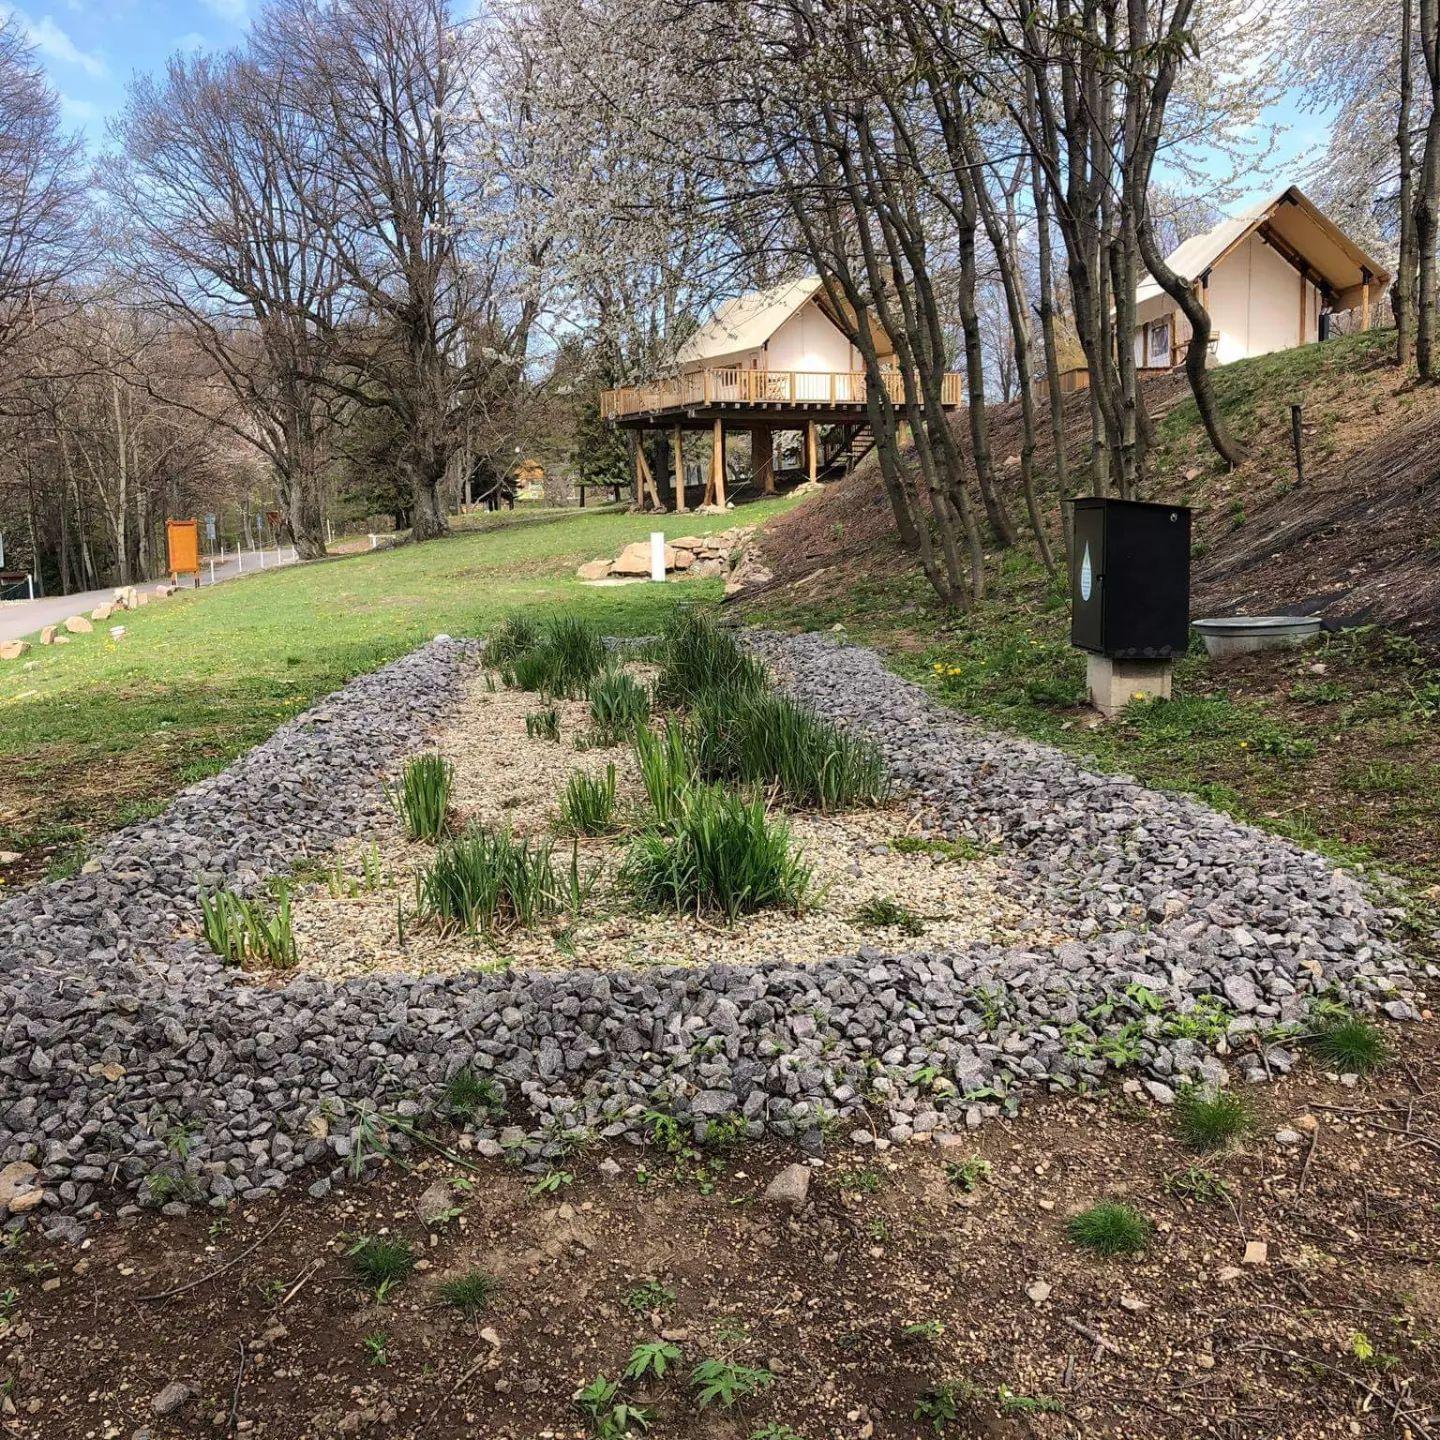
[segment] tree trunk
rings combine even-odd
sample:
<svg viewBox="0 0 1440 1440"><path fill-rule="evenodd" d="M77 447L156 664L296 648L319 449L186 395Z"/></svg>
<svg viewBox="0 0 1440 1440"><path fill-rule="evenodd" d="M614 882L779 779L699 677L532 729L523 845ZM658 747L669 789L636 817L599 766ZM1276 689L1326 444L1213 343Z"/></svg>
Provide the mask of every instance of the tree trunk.
<svg viewBox="0 0 1440 1440"><path fill-rule="evenodd" d="M1418 257L1418 295L1416 337L1417 368L1422 379L1440 379L1440 356L1436 352L1437 300L1437 236L1440 232L1440 0L1419 0L1420 32L1431 103L1414 212L1415 241Z"/></svg>
<svg viewBox="0 0 1440 1440"><path fill-rule="evenodd" d="M450 531L442 489L448 467L443 451L431 450L412 463L411 470L413 501L411 532L412 539L418 542L446 536Z"/></svg>
<svg viewBox="0 0 1440 1440"><path fill-rule="evenodd" d="M1398 197L1399 225L1397 269L1391 297L1396 326L1396 364L1403 368L1413 360L1415 349L1416 262L1414 200L1414 162L1411 132L1413 105L1413 52L1414 0L1401 0L1400 92L1397 125L1397 141L1399 165L1399 188Z"/></svg>
<svg viewBox="0 0 1440 1440"><path fill-rule="evenodd" d="M1139 217L1137 236L1142 257L1152 276L1177 304L1190 323L1191 335L1187 348L1185 366L1190 387L1213 448L1230 469L1236 468L1245 458L1243 449L1232 438L1216 403L1208 369L1209 342L1212 328L1209 315L1190 283L1166 265L1157 245L1148 204Z"/></svg>

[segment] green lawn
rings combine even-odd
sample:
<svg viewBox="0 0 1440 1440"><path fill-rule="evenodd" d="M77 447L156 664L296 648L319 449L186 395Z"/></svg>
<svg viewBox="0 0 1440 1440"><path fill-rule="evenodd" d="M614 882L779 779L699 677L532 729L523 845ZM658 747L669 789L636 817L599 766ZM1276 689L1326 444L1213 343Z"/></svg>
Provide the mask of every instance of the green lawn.
<svg viewBox="0 0 1440 1440"><path fill-rule="evenodd" d="M0 667L0 847L30 852L19 874L75 862L77 842L99 830L158 811L176 788L219 769L319 696L407 652L438 632L477 636L509 611L561 603L600 622L614 634L653 630L666 610L680 599L718 598L719 580L593 588L574 580L575 566L662 528L669 535L707 532L762 520L790 504L783 499L750 504L726 516L636 516L616 509L525 511L467 519L465 530L446 540L262 574L148 606L124 617L127 634L117 643L101 627L61 648L35 648L25 661Z"/></svg>

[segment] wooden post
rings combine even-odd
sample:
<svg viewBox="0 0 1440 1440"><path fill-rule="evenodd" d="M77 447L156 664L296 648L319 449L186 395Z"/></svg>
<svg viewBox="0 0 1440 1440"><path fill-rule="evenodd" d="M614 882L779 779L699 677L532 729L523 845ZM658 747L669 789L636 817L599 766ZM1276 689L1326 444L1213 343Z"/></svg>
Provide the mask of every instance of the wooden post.
<svg viewBox="0 0 1440 1440"><path fill-rule="evenodd" d="M683 455L683 431L681 426L675 425L673 435L673 457L675 500L676 514L685 513L686 509L684 464Z"/></svg>
<svg viewBox="0 0 1440 1440"><path fill-rule="evenodd" d="M806 434L806 442L808 469L808 480L811 485L818 483L818 426L814 419L807 421Z"/></svg>
<svg viewBox="0 0 1440 1440"><path fill-rule="evenodd" d="M1303 404L1293 402L1290 407L1292 440L1295 461L1297 486L1303 485L1304 481L1302 442L1302 420Z"/></svg>
<svg viewBox="0 0 1440 1440"><path fill-rule="evenodd" d="M725 441L723 420L718 418L714 422L709 499L711 503L723 510L726 505L725 481L726 475Z"/></svg>
<svg viewBox="0 0 1440 1440"><path fill-rule="evenodd" d="M1371 324L1370 301L1370 290L1371 278L1368 270L1362 270L1361 332L1368 332Z"/></svg>
<svg viewBox="0 0 1440 1440"><path fill-rule="evenodd" d="M640 483L640 493L642 509L645 502L645 497L648 493L649 502L657 510L663 509L653 474L644 450L643 441L637 441L637 454Z"/></svg>
<svg viewBox="0 0 1440 1440"><path fill-rule="evenodd" d="M1304 346L1307 342L1306 329L1307 313L1306 278L1302 272L1300 276L1299 303L1299 327L1297 339L1297 345Z"/></svg>
<svg viewBox="0 0 1440 1440"><path fill-rule="evenodd" d="M626 430L626 440L633 480L633 504L636 509L643 508L644 499L643 492L643 475L641 465L641 451L638 434L634 429ZM584 493L583 488L581 493L583 505Z"/></svg>
<svg viewBox="0 0 1440 1440"><path fill-rule="evenodd" d="M773 436L770 426L764 423L755 423L750 426L751 440L751 466L754 477L764 495L774 494L773 457Z"/></svg>

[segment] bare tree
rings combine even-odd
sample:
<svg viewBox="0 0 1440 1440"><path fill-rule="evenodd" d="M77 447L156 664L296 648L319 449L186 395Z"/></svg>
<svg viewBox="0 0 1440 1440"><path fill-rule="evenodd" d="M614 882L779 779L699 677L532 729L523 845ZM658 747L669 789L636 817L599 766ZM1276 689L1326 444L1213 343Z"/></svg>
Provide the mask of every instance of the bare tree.
<svg viewBox="0 0 1440 1440"><path fill-rule="evenodd" d="M144 305L159 308L185 326L223 395L204 405L210 421L257 445L275 467L281 501L298 553L309 560L325 554L323 467L324 393L321 383L332 352L339 269L327 243L335 195L319 164L328 141L287 98L289 75L234 56L173 58L163 79L137 78L115 132L122 148L101 172L110 203L125 225L126 256Z"/></svg>

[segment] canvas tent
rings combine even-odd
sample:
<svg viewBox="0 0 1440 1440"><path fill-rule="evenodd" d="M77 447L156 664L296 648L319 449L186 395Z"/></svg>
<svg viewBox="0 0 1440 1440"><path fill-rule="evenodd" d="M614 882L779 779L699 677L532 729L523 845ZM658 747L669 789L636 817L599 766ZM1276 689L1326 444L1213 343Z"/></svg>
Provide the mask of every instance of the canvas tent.
<svg viewBox="0 0 1440 1440"><path fill-rule="evenodd" d="M1167 264L1195 287L1213 325L1212 354L1218 364L1314 342L1322 337L1323 314L1359 309L1362 327L1368 328L1371 311L1391 277L1297 188L1290 186L1250 210L1182 243L1167 259ZM1140 368L1168 368L1182 361L1191 330L1182 312L1154 279L1147 276L1136 290L1135 360Z"/></svg>

